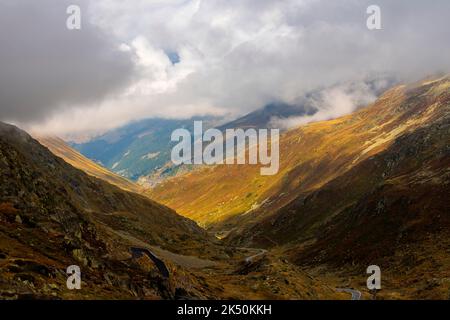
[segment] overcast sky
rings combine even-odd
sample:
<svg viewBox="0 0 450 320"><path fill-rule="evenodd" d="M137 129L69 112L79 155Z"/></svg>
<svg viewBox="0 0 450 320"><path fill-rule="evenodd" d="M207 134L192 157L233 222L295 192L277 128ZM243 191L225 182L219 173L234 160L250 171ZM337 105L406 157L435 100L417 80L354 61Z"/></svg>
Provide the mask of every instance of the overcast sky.
<svg viewBox="0 0 450 320"><path fill-rule="evenodd" d="M408 82L438 72L450 72L450 0L338 0L138 0L132 1L110 0L83 1L75 0L0 0L0 120L13 122L29 128L62 135L97 132L123 124L132 120L155 116L172 117L187 117L206 114L236 116L256 109L272 101L292 102L311 90L330 88L325 97L327 112L335 117L354 109L353 96L360 102L375 98L363 81L391 77ZM66 29L66 8L72 4L81 6L82 30ZM382 30L367 30L367 7L372 4L380 5ZM353 88L363 88L361 92L348 94L341 86L349 82Z"/></svg>

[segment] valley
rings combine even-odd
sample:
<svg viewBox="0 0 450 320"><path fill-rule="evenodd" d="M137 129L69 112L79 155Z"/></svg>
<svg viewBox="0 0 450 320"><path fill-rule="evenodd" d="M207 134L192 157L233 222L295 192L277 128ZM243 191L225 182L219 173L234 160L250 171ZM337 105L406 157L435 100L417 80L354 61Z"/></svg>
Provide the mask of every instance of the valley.
<svg viewBox="0 0 450 320"><path fill-rule="evenodd" d="M383 266L392 284L391 291L384 298L421 297L447 298L449 293L448 251L446 243L450 233L448 196L449 192L449 131L450 83L447 77L394 87L381 96L375 103L350 115L328 121L314 123L288 131L280 138L280 172L277 176L265 177L258 175L257 166L208 166L169 179L150 190L150 197L171 207L181 214L194 220L231 245L266 248L307 269L325 268L326 272L349 275L360 274L359 287L364 288L365 267L372 264ZM426 261L436 261L431 267ZM423 274L419 281L416 274Z"/></svg>
<svg viewBox="0 0 450 320"><path fill-rule="evenodd" d="M18 317L21 311L59 316L86 317L90 306L105 317L107 311L125 319L135 312L166 319L269 318L330 314L327 318L357 314L385 317L380 300L427 300L419 303L386 303L415 314L421 309L429 310L429 300L450 300L450 47L450 1L266 0L227 1L181 0L94 0L0 0L0 305ZM271 312L252 312L251 308L267 307Z"/></svg>
<svg viewBox="0 0 450 320"><path fill-rule="evenodd" d="M383 288L377 294L377 299L447 299L450 295L450 242L450 210L448 200L450 181L450 78L444 77L391 88L372 104L340 118L308 124L283 132L280 137L280 170L275 176L261 176L259 165L200 165L166 178L149 190L104 168L81 154L56 137L33 137L13 126L0 124L0 173L3 182L0 191L0 297L8 299L27 298L104 299L371 299L374 295L366 287L366 267L373 264L381 267ZM84 290L72 291L65 289L65 268L73 264L82 266Z"/></svg>
<svg viewBox="0 0 450 320"><path fill-rule="evenodd" d="M8 299L252 299L294 297L339 298L339 294L316 279L311 279L301 271L295 273L292 264L280 261L279 257L254 256L254 251L238 250L230 246L226 246L189 220L139 194L126 191L76 169L41 145L27 134L16 127L1 123L0 128L0 171L2 182L0 193L0 298ZM79 265L82 271L82 290L71 291L66 288L66 268L70 265ZM134 255L132 248L138 248L151 253L144 255ZM280 270L289 273L293 285L279 274ZM244 261L247 256L253 256L250 262ZM250 282L243 281L251 276Z"/></svg>

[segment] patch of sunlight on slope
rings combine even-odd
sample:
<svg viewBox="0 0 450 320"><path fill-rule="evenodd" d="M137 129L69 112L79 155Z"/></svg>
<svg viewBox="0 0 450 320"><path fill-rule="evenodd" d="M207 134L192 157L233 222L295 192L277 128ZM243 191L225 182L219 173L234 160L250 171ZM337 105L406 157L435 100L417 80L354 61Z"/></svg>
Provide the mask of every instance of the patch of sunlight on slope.
<svg viewBox="0 0 450 320"><path fill-rule="evenodd" d="M56 137L45 137L35 136L35 138L43 145L49 149L52 153L61 158L74 167L90 175L103 180L127 191L138 193L142 193L143 189L139 186L128 180L112 172L82 155L77 151L69 146L62 140Z"/></svg>
<svg viewBox="0 0 450 320"><path fill-rule="evenodd" d="M431 117L435 112L438 105L436 103L431 106L422 114L418 117L409 120L389 132L386 132L380 135L376 139L369 141L365 143L371 145L365 149L361 152L360 156L364 155L376 148L384 145L384 149L388 147L395 139L408 130L415 127L425 124ZM356 159L354 162L358 160Z"/></svg>

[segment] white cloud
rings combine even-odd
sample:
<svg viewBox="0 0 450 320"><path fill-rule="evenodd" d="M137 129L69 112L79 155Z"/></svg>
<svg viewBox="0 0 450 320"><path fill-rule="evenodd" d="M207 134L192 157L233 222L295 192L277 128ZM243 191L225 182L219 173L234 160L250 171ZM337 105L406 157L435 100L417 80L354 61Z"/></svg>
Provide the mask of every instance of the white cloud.
<svg viewBox="0 0 450 320"><path fill-rule="evenodd" d="M116 0L100 0L90 3L89 17L92 22L112 35L118 46L134 57L135 71L127 87L117 90L101 101L72 105L63 112L51 114L45 122L34 122L34 128L55 132L59 134L104 130L132 120L150 116L187 117L198 114L241 115L275 100L292 102L305 93L322 88L335 88L323 94L318 113L307 122L337 116L353 111L359 98L339 86L346 83L358 83L363 87L365 80L387 75L407 81L439 71L448 71L450 67L450 24L448 13L450 2L443 0L428 2L416 0L380 0L376 3L381 7L383 30L371 31L366 28L366 8L373 2L350 0L335 1L315 0L139 0L127 2ZM181 60L173 65L168 56L175 51ZM363 95L373 99L373 91Z"/></svg>
<svg viewBox="0 0 450 320"><path fill-rule="evenodd" d="M364 82L348 83L339 85L324 89L316 93L311 97L303 99L302 103L318 110L315 114L304 116L297 116L286 118L279 118L275 117L271 119L270 127L286 129L314 122L332 119L351 113L360 107L368 105L376 99L376 92L385 87L389 84L383 80L371 82L370 85Z"/></svg>

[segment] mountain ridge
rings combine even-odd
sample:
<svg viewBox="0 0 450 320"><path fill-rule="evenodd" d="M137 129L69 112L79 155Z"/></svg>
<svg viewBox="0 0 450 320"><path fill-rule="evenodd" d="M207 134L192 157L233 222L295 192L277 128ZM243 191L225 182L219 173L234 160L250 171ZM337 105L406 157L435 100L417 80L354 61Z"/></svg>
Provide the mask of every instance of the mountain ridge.
<svg viewBox="0 0 450 320"><path fill-rule="evenodd" d="M138 295L154 298L172 298L178 281L167 282L149 262L140 267L130 260L129 245L144 243L187 255L194 254L207 258L210 250L217 252L211 238L193 222L179 216L172 210L141 195L125 191L74 168L56 156L23 131L13 126L0 123L0 174L2 181L0 188L0 249L1 253L0 266L2 277L0 284L0 297L29 295L39 298L56 296L70 298L89 298L96 297L123 298ZM66 275L60 271L73 264L81 266L90 290L76 293L65 289ZM115 292L110 291L113 283L118 284ZM179 268L171 264L171 271Z"/></svg>
<svg viewBox="0 0 450 320"><path fill-rule="evenodd" d="M181 176L169 179L150 190L149 195L159 201L177 209L178 212L192 218L205 226L211 226L227 219L253 211L271 211L288 203L296 193L314 190L346 171L359 162L385 149L395 138L408 130L416 128L438 116L439 112L435 110L431 102L424 107L417 103L421 93L414 94L414 90L433 90L442 85L446 91L448 80L443 80L429 84L416 84L417 89L398 86L388 91L370 106L359 110L352 114L332 120L317 122L290 130L281 136L280 145L280 170L278 174L270 178L258 176L258 166L206 166ZM415 105L413 109L404 109L408 103ZM188 193L182 190L192 190ZM412 97L407 98L406 93Z"/></svg>
<svg viewBox="0 0 450 320"><path fill-rule="evenodd" d="M350 115L332 120L314 123L287 131L280 139L280 174L268 180L258 176L258 168L246 166L221 166L203 167L182 176L172 178L155 187L150 193L152 197L176 209L182 214L194 219L231 245L265 248L308 270L316 277L325 273L345 275L347 279L345 287L364 288L366 268L370 265L377 265L382 269L383 289L377 295L383 299L416 298L448 299L450 290L449 277L450 256L449 252L450 224L448 197L450 193L450 76L395 87L389 90L374 103ZM252 198L252 194L259 191L259 196ZM373 294L365 289L363 295Z"/></svg>
<svg viewBox="0 0 450 320"><path fill-rule="evenodd" d="M62 158L67 162L73 166L93 176L101 179L119 187L125 190L137 193L142 193L144 188L123 177L116 174L97 163L85 157L80 153L71 147L61 139L55 136L44 136L36 135L35 137L39 142L50 150L55 155Z"/></svg>
<svg viewBox="0 0 450 320"><path fill-rule="evenodd" d="M249 265L245 259L255 255L255 249L225 246L198 226L195 222L177 215L174 211L141 195L126 191L83 172L56 156L25 132L13 126L0 123L0 190L0 299L231 299L276 299L292 297L300 299L325 298L344 298L319 279L314 279L294 265L280 260L277 256L266 255L253 259ZM77 264L81 270L82 285L80 290L68 290L66 286L66 267Z"/></svg>

